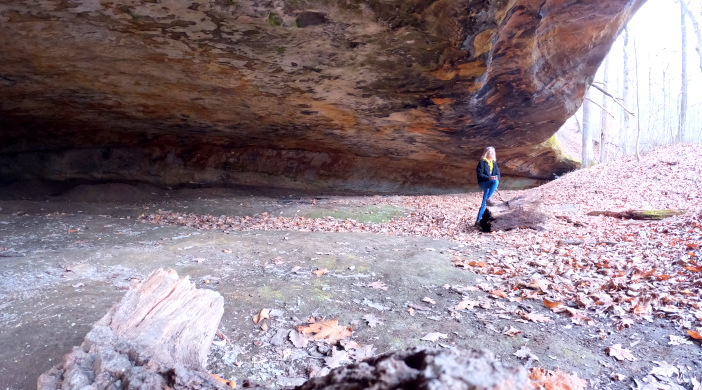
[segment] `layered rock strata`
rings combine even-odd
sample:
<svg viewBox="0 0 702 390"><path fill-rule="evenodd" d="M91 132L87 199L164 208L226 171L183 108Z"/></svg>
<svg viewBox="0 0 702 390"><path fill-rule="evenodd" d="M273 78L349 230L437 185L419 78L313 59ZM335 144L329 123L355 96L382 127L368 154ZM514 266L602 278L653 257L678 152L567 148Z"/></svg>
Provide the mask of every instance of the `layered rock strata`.
<svg viewBox="0 0 702 390"><path fill-rule="evenodd" d="M484 146L496 146L503 175L514 178L547 179L577 167L577 163L563 155L551 136L580 105L586 88L621 28L646 0L92 0L11 0L0 3L0 179L70 179L133 180L164 184L255 184L310 188L428 191L464 188L475 182L474 165Z"/></svg>

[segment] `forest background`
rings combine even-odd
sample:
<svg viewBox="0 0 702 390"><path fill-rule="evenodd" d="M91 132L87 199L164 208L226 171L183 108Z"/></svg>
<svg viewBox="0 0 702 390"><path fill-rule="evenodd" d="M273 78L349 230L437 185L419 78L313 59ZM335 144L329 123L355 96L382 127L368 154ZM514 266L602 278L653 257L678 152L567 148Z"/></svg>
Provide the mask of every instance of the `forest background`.
<svg viewBox="0 0 702 390"><path fill-rule="evenodd" d="M597 73L581 107L558 132L557 137L568 155L577 159L583 159L584 165L607 161L648 151L662 145L677 143L702 143L702 60L702 41L699 24L702 19L702 2L695 0L649 0L639 11L618 38ZM583 147L587 138L591 141L592 148ZM605 95L602 91L609 93L611 97Z"/></svg>

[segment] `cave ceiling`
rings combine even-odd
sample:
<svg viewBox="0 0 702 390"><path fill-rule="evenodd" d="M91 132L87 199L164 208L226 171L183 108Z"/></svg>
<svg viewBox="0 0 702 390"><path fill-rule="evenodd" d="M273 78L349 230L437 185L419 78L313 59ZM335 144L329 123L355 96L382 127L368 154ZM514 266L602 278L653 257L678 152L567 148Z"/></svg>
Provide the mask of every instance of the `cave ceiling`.
<svg viewBox="0 0 702 390"><path fill-rule="evenodd" d="M645 0L154 0L136 1L114 0L11 0L0 4L0 179L77 179L142 181L160 184L240 184L389 191L426 191L464 188L475 182L474 167L484 147L495 146L503 176L521 180L548 179L578 167L578 163L564 155L552 136L582 102L585 90L619 32Z"/></svg>

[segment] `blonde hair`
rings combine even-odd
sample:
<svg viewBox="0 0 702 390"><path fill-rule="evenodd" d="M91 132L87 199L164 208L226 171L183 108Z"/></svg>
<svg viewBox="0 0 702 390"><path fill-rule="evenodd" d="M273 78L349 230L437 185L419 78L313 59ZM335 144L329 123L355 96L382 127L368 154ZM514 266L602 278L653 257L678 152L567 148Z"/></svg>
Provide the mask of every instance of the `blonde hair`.
<svg viewBox="0 0 702 390"><path fill-rule="evenodd" d="M482 156L482 159L487 159L488 154L491 152L492 152L494 157L493 161L497 161L497 158L496 153L494 147L491 146L486 148Z"/></svg>

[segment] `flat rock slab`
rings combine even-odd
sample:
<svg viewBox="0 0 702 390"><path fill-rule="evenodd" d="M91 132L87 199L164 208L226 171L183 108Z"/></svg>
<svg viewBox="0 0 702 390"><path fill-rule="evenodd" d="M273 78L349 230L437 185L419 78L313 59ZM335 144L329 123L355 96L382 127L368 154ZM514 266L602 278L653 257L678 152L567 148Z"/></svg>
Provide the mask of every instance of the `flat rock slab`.
<svg viewBox="0 0 702 390"><path fill-rule="evenodd" d="M3 258L0 267L0 387L14 389L34 388L40 374L50 369L83 340L92 327L122 297L133 282L144 280L155 268L174 268L180 276L188 275L197 287L216 291L224 298L224 312L219 330L228 340L216 337L208 355L207 370L243 385L245 380L269 387L297 386L325 369L333 351L313 342L302 348L295 347L289 337L277 337L309 322L310 317L339 319L339 324L353 327L353 340L377 355L414 347L489 348L503 364L528 363L514 355L525 344L539 360L530 364L577 373L597 388L628 389L630 382L610 382L610 373L621 368L628 376L648 374L652 367L647 359L621 363L606 355L605 348L619 342L638 356L654 356L662 361L683 363L694 370L702 367L698 344L669 345L671 335L679 335L679 327L670 321L654 318L606 334L603 341L596 328L576 325L566 316L553 314L538 301L510 302L496 299L483 290L462 290L466 287L491 286L494 279L454 267L450 262L458 252L463 259L481 261L501 248L498 235L481 234L471 243L411 236L287 231L232 232L204 231L182 227L136 223L132 217L161 206L153 203L82 203L51 200L42 202L12 201L29 215L0 214L0 247L12 248L26 256ZM245 195L213 196L211 190L190 190L190 194L162 200L183 211L197 207L204 213L214 214L226 208L293 215L302 206L333 211L336 207L328 202L351 198L317 199L317 205L283 204L276 201L292 199ZM548 323L518 322L521 318L509 313L526 309L552 318ZM491 301L491 309L454 310L463 299ZM271 309L266 331L251 320L263 308ZM360 198L357 206L371 207L377 198ZM510 325L522 332L513 337L501 333ZM420 340L433 332L446 335L433 341ZM380 280L388 290L368 286ZM318 277L311 272L326 268L328 272ZM379 320L370 327L368 314Z"/></svg>

